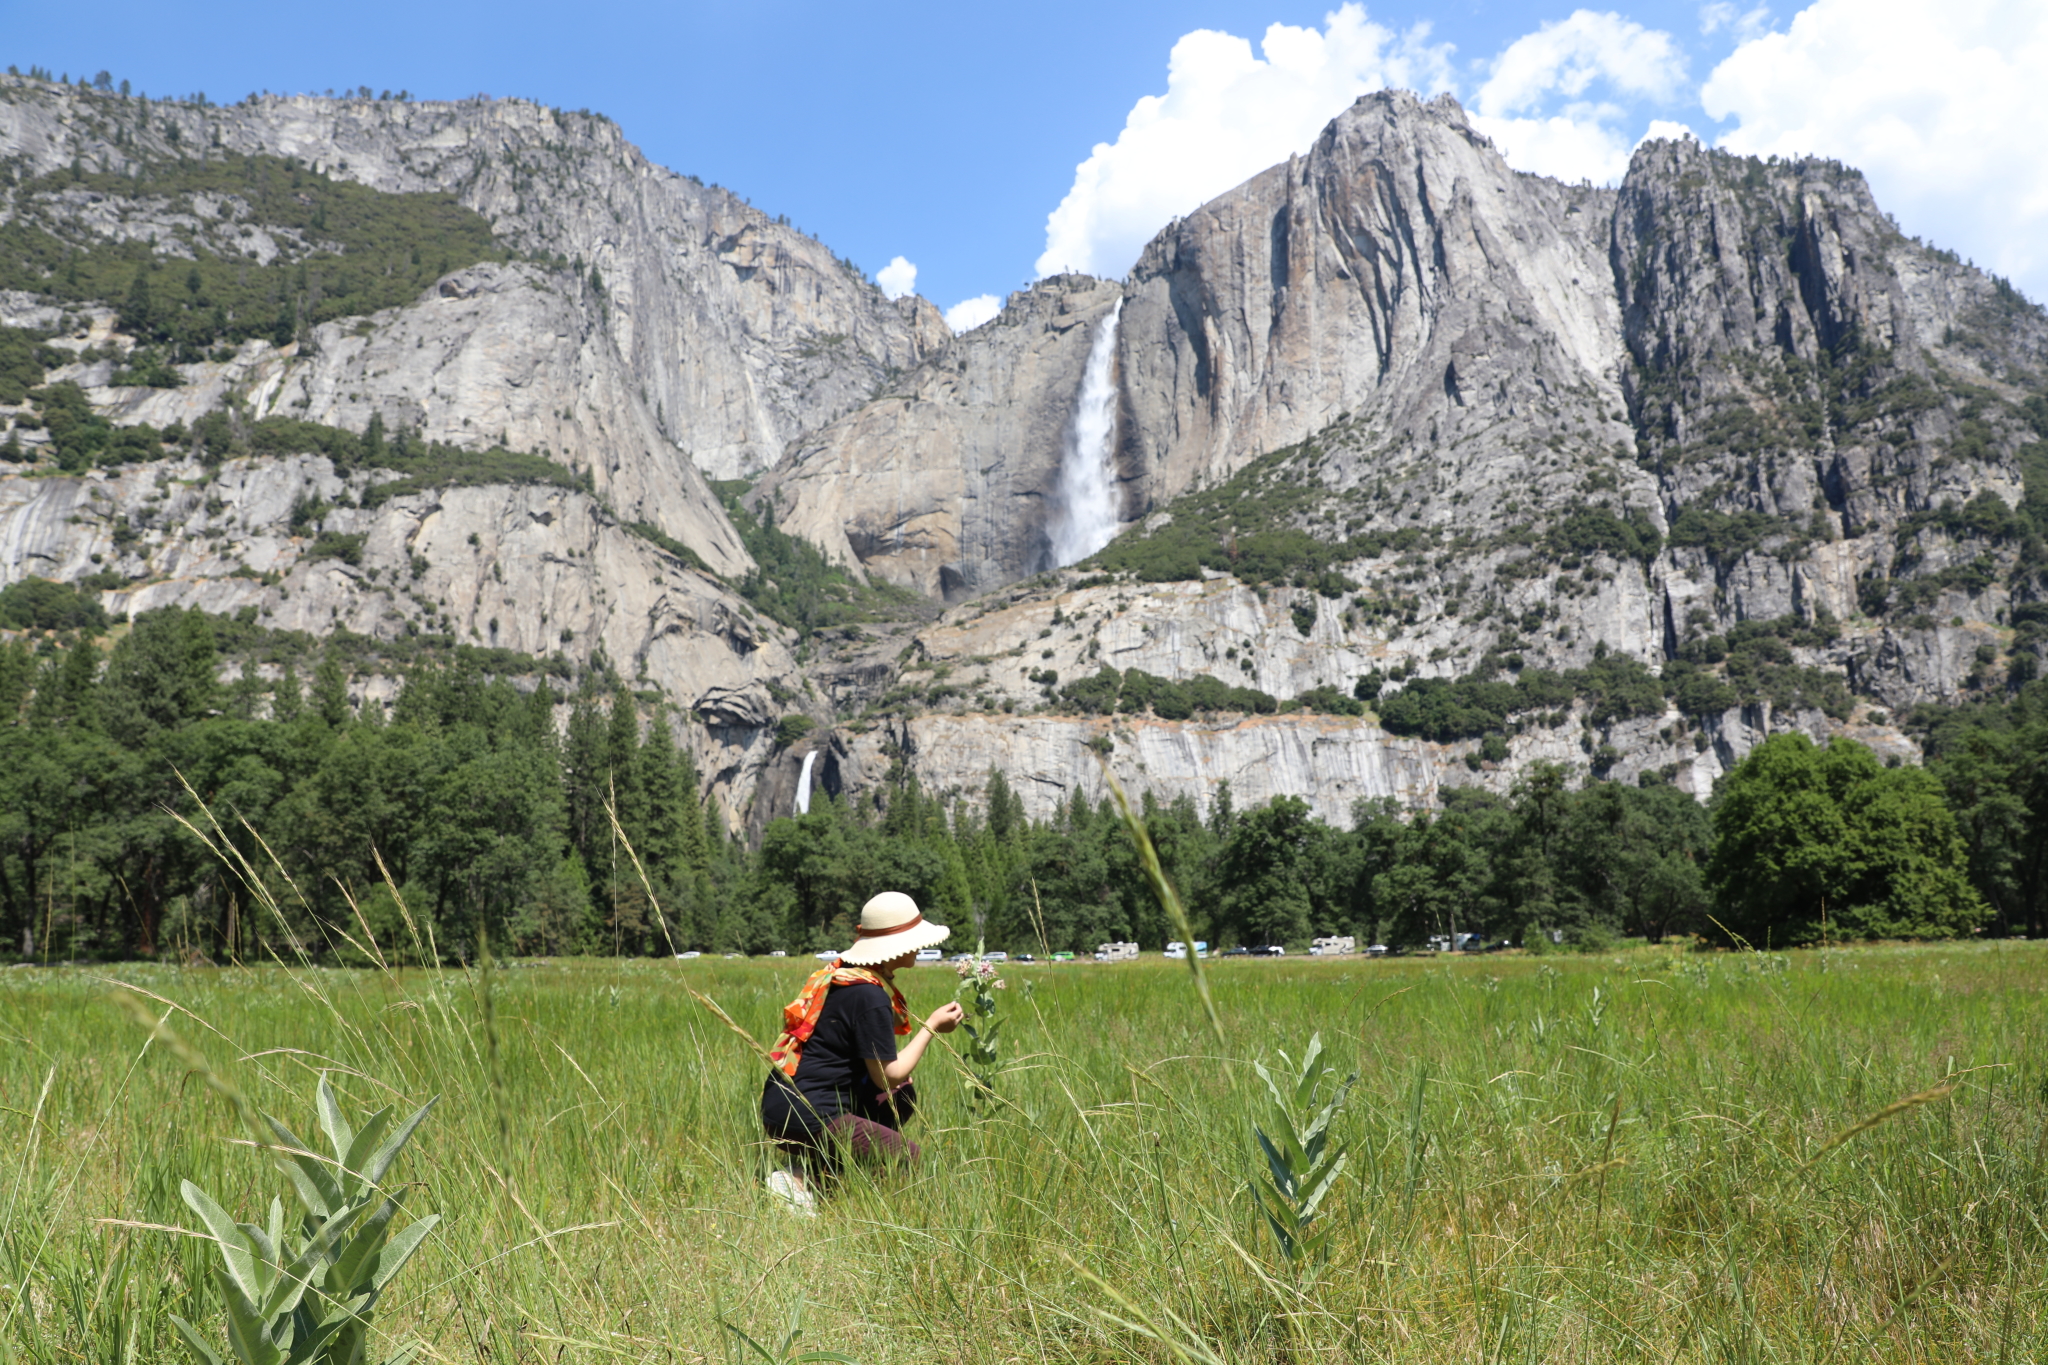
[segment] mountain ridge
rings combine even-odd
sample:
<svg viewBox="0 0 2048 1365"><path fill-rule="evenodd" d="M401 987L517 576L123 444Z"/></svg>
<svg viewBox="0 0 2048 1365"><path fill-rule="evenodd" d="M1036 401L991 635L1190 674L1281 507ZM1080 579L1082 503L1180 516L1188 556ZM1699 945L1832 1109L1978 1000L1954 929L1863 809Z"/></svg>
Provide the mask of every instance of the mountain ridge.
<svg viewBox="0 0 2048 1365"><path fill-rule="evenodd" d="M616 666L699 716L683 730L701 769L755 832L787 798L804 752L822 752L828 790L858 790L904 762L935 791L967 786L1013 759L1032 764L1027 809L1093 788L1094 754L1126 726L1170 793L1317 782L1317 751L1362 795L1508 787L1534 763L1569 758L1591 776L1677 782L1696 795L1774 729L1856 734L1901 757L1914 751L1889 712L1983 696L2037 672L2048 636L2034 477L2048 323L2008 287L1896 232L1854 172L1828 161L1754 162L1687 143L1647 142L1613 191L1515 173L1451 100L1364 96L1310 147L1161 230L1125 282L1054 276L1012 296L996 320L956 339L924 300L888 301L823 248L729 196L648 164L612 124L513 100L427 105L269 97L226 108L157 104L0 81L7 221L90 175L120 176L211 148L358 184L445 193L489 222L505 253L442 273L407 303L246 339L132 382L164 357L128 341L121 304L8 295L2 324L60 333L36 343L117 431L188 432L216 412L237 432L268 415L463 447L524 450L569 472L559 487L435 488L417 482L371 507L372 476L302 452L289 461L180 446L76 479L0 478L0 573L122 578L110 608L192 603L293 628L438 633ZM1045 573L1048 516L1087 350L1117 301L1115 467L1124 535L1083 567ZM784 627L749 604L814 595L813 569L786 555L768 584L705 479L762 468L746 503L775 532L804 537L849 574L913 589L949 607L939 623ZM99 231L152 234L169 262L220 239L318 255L307 230L255 224L230 196L187 205L92 189ZM1620 711L1571 680L1628 664L1632 700ZM1274 715L1186 715L1183 697L1267 698ZM29 455L47 447L47 405L10 408ZM1427 698L1469 719L1402 721ZM304 527L287 524L304 498L332 509ZM826 728L792 744L783 716ZM320 549L356 538L356 563Z"/></svg>

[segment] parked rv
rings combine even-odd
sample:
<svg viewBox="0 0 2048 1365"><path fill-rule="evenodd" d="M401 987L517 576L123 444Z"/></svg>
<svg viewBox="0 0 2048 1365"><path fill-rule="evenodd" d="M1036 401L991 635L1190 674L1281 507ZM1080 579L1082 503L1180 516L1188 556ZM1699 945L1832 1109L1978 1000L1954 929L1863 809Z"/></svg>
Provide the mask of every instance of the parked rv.
<svg viewBox="0 0 2048 1365"><path fill-rule="evenodd" d="M1182 941L1170 941L1165 945L1164 956L1170 959L1185 959L1188 954L1188 945ZM1206 959L1209 955L1207 941L1195 941L1193 947L1196 958Z"/></svg>
<svg viewBox="0 0 2048 1365"><path fill-rule="evenodd" d="M1139 955L1138 944L1124 942L1122 943L1104 943L1099 945L1094 955L1097 962L1110 962L1136 960Z"/></svg>
<svg viewBox="0 0 2048 1365"><path fill-rule="evenodd" d="M1322 956L1347 955L1357 952L1354 936L1326 936L1314 939L1310 951L1312 955Z"/></svg>

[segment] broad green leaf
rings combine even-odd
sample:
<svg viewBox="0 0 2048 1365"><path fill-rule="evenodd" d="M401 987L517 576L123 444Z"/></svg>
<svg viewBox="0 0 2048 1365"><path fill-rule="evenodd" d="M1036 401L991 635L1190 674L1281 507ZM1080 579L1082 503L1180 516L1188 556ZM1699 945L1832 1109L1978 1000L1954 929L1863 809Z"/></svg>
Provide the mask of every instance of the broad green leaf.
<svg viewBox="0 0 2048 1365"><path fill-rule="evenodd" d="M383 1143L361 1169L367 1183L374 1186L380 1183L392 1163L438 1100L436 1095L402 1123Z"/></svg>
<svg viewBox="0 0 2048 1365"><path fill-rule="evenodd" d="M180 1182L182 1197L200 1218L214 1238L232 1282L246 1298L253 1300L260 1293L254 1262L253 1249L230 1216L201 1188L188 1180Z"/></svg>
<svg viewBox="0 0 2048 1365"><path fill-rule="evenodd" d="M202 1338L192 1324L173 1313L169 1318L185 1344L203 1365L226 1365L222 1356Z"/></svg>
<svg viewBox="0 0 2048 1365"><path fill-rule="evenodd" d="M1304 1108L1312 1098L1315 1087L1322 1074L1316 1064L1322 1050L1320 1033L1312 1035L1295 1090L1295 1106Z"/></svg>
<svg viewBox="0 0 2048 1365"><path fill-rule="evenodd" d="M364 1184L363 1165L375 1151L391 1121L395 1111L392 1106L386 1106L371 1114L357 1134L343 1159L344 1170L337 1175L344 1189L353 1189Z"/></svg>
<svg viewBox="0 0 2048 1365"><path fill-rule="evenodd" d="M316 1094L317 1109L320 1123L328 1139L335 1159L345 1164L353 1143L353 1132L342 1111L339 1102L324 1072L319 1079Z"/></svg>
<svg viewBox="0 0 2048 1365"><path fill-rule="evenodd" d="M1323 1173L1309 1182L1300 1199L1300 1215L1304 1222L1315 1217L1325 1196L1334 1188L1336 1178L1348 1164L1348 1151L1340 1149Z"/></svg>
<svg viewBox="0 0 2048 1365"><path fill-rule="evenodd" d="M399 1206L395 1199L386 1198L357 1228L353 1237L341 1248L328 1272L327 1285L330 1292L339 1295L352 1295L362 1287L366 1276L376 1263L377 1252L383 1246L389 1223Z"/></svg>
<svg viewBox="0 0 2048 1365"><path fill-rule="evenodd" d="M258 1313L254 1305L226 1274L217 1272L216 1278L228 1311L228 1338L230 1347L243 1365L279 1365L283 1355L269 1336L268 1324Z"/></svg>
<svg viewBox="0 0 2048 1365"><path fill-rule="evenodd" d="M377 1267L372 1276L372 1285L380 1291L399 1271L440 1219L440 1215L434 1214L418 1220L393 1236L378 1258Z"/></svg>
<svg viewBox="0 0 2048 1365"><path fill-rule="evenodd" d="M279 1153L279 1165L292 1180L301 1202L315 1217L326 1218L344 1201L333 1169L319 1158L285 1125L274 1117L265 1115L266 1121L285 1150Z"/></svg>
<svg viewBox="0 0 2048 1365"><path fill-rule="evenodd" d="M278 1245L263 1228L253 1224L237 1224L251 1248L257 1289L251 1300L260 1304L270 1291L279 1271L281 1255Z"/></svg>
<svg viewBox="0 0 2048 1365"><path fill-rule="evenodd" d="M1255 1137L1267 1160L1273 1184L1284 1195L1291 1191L1294 1179L1294 1170L1285 1157L1268 1138L1264 1131L1254 1128Z"/></svg>
<svg viewBox="0 0 2048 1365"><path fill-rule="evenodd" d="M302 1330L295 1335L285 1359L285 1365L300 1365L316 1356L340 1328L348 1325L348 1320L344 1318L313 1325L307 1330Z"/></svg>
<svg viewBox="0 0 2048 1365"><path fill-rule="evenodd" d="M323 1224L295 1258L280 1270L278 1280L263 1304L264 1315L272 1317L289 1312L301 1299L341 1233L360 1212L360 1205L343 1210Z"/></svg>

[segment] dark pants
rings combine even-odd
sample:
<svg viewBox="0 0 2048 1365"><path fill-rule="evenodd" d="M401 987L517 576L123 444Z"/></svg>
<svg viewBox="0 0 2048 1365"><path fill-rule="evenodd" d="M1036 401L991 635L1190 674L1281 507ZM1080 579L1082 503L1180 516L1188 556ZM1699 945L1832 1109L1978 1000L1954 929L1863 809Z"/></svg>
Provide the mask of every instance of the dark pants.
<svg viewBox="0 0 2048 1365"><path fill-rule="evenodd" d="M846 1156L864 1166L916 1162L920 1147L901 1135L901 1122L911 1114L915 1103L914 1089L908 1085L897 1091L891 1104L882 1104L868 1088L852 1094L820 1095L808 1098L780 1071L771 1071L762 1093L761 1112L765 1132L788 1157L813 1173L836 1174Z"/></svg>

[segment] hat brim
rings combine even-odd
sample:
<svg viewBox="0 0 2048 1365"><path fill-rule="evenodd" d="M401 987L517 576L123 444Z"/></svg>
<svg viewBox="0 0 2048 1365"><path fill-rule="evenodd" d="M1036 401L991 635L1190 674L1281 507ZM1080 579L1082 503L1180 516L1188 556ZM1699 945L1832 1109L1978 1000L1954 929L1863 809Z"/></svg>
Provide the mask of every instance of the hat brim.
<svg viewBox="0 0 2048 1365"><path fill-rule="evenodd" d="M858 966L873 966L896 959L906 953L913 952L944 942L950 936L950 928L926 921L902 932L861 939L839 956L843 964Z"/></svg>

